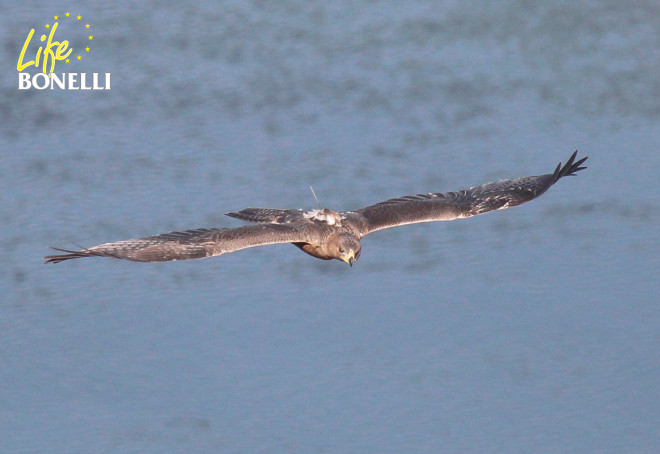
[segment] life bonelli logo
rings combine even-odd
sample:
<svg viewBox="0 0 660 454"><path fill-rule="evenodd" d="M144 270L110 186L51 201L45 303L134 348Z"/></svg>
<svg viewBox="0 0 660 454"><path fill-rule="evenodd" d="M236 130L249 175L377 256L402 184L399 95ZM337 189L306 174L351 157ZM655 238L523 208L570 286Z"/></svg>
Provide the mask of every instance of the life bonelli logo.
<svg viewBox="0 0 660 454"><path fill-rule="evenodd" d="M39 27L30 30L25 40L17 62L18 78L18 90L32 89L41 90L47 89L78 90L111 90L111 73L96 73L75 72L76 66L93 54L94 32L93 26L80 15L75 15L67 11L64 15L54 15L52 20ZM56 66L59 70L63 65L67 72L55 72Z"/></svg>

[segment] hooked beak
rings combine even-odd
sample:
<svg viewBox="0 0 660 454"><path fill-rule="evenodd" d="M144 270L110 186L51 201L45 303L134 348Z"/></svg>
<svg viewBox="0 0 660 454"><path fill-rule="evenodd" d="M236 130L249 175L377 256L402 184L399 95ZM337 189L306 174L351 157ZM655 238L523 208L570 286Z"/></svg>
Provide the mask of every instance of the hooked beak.
<svg viewBox="0 0 660 454"><path fill-rule="evenodd" d="M349 264L352 268L353 263L357 260L356 259L354 252L352 250L348 252L345 257L342 257L342 260Z"/></svg>

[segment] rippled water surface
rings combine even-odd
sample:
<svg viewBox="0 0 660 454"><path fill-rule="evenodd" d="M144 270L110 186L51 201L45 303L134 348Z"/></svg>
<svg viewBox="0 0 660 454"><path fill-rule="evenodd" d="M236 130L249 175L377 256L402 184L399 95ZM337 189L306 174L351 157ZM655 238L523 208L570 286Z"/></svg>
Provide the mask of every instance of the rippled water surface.
<svg viewBox="0 0 660 454"><path fill-rule="evenodd" d="M104 7L84 3L0 2L0 54L6 65L0 76L0 222L2 229L0 264L0 446L8 452L644 452L660 443L659 195L660 143L660 9L655 2L580 1L539 4L514 0L493 3L465 1L357 2L116 2ZM541 198L523 206L462 221L416 225L378 232L364 239L362 257L354 266L316 260L285 244L198 261L155 264L89 259L48 266L40 264L48 246L76 247L188 228L242 225L222 213L248 207L315 208L311 184L323 205L336 210L354 209L399 195L460 189L503 178L548 173L576 149L589 157L588 170L562 181ZM18 91L15 63L28 31L69 10L90 21L95 43L76 69L113 74L110 92Z"/></svg>

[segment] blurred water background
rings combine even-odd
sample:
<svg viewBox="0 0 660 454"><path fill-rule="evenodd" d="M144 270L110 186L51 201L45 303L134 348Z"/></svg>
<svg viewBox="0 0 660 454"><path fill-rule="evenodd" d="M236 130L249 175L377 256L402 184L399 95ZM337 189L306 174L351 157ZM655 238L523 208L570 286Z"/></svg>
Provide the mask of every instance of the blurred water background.
<svg viewBox="0 0 660 454"><path fill-rule="evenodd" d="M36 2L0 2L0 54L4 63L0 79L0 272L0 450L4 452L97 453L312 452L342 453L461 452L653 452L660 444L659 182L660 156L660 5L655 1L361 1ZM462 189L489 181L550 172L576 149L589 156L588 171L562 181L540 199L517 208L452 223L422 224L379 232L363 240L363 254L355 266L316 260L287 245L253 249L202 261L155 264L89 259L47 266L40 264L48 245L70 248L188 228L241 226L222 213L248 207L315 208L311 184L325 207L340 210L355 209L398 195ZM68 10L92 24L94 44L75 71L112 73L110 92L17 91L16 60L28 32Z"/></svg>

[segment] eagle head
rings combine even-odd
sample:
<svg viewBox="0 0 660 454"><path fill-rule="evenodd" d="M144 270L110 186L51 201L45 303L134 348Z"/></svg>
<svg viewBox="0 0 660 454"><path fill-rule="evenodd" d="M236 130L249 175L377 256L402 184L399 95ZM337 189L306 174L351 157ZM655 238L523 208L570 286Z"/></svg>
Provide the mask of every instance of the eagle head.
<svg viewBox="0 0 660 454"><path fill-rule="evenodd" d="M328 252L331 257L345 262L352 266L355 261L359 258L361 251L361 245L359 239L349 233L338 233L330 238L328 242Z"/></svg>

